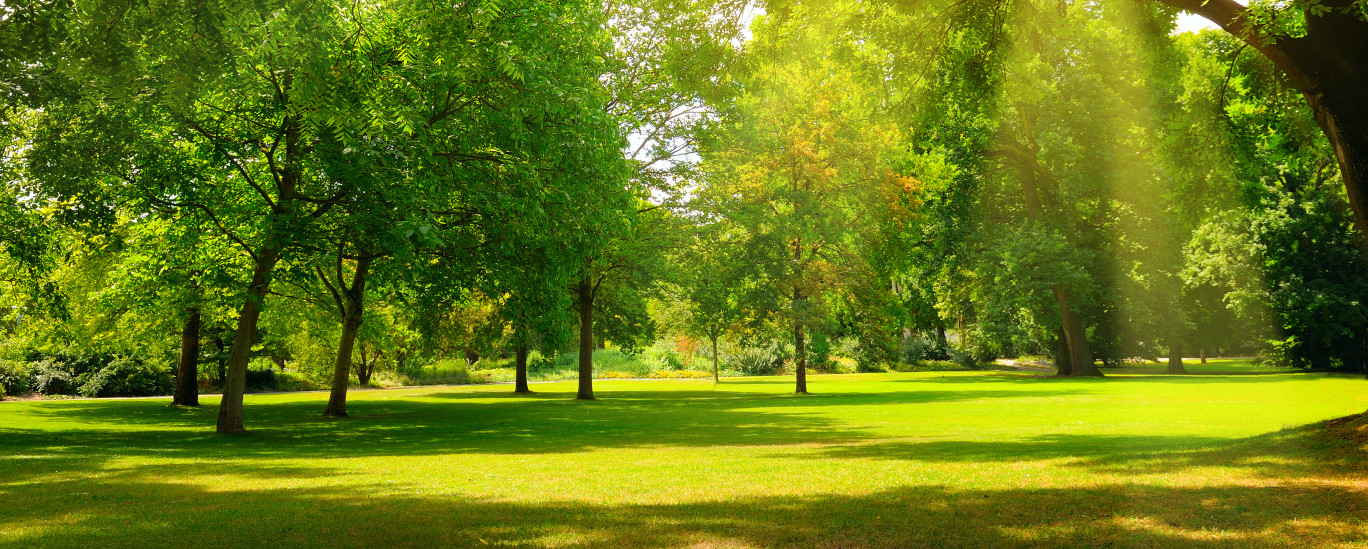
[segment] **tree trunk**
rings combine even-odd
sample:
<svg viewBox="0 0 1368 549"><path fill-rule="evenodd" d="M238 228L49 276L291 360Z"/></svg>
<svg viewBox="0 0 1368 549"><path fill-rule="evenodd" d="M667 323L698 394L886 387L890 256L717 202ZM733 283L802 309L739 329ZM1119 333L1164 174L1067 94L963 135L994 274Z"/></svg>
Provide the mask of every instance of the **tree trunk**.
<svg viewBox="0 0 1368 549"><path fill-rule="evenodd" d="M715 332L710 334L710 338L712 350L712 366L715 384L721 381L720 380L718 362L718 346L717 342L718 338Z"/></svg>
<svg viewBox="0 0 1368 549"><path fill-rule="evenodd" d="M245 432L242 415L246 373L260 315L271 281L271 273L280 258L281 240L287 233L287 226L294 216L293 203L299 179L302 150L300 142L302 131L299 119L288 114L283 121L285 161L281 167L277 185L277 200L272 209L263 245L255 257L253 273L244 305L240 311L226 374L216 429L221 435ZM292 88L292 73L287 71L282 78L283 90Z"/></svg>
<svg viewBox="0 0 1368 549"><path fill-rule="evenodd" d="M368 354L364 342L357 342L361 355L361 359L358 365L357 372L358 382L360 386L367 386L372 378L377 364L384 352L375 347L372 347L373 353Z"/></svg>
<svg viewBox="0 0 1368 549"><path fill-rule="evenodd" d="M1206 364L1207 362L1206 354L1205 349L1205 345L1199 347L1199 355L1201 364Z"/></svg>
<svg viewBox="0 0 1368 549"><path fill-rule="evenodd" d="M225 384L226 376L226 361L223 357L224 348L225 348L222 337L221 335L215 337L215 344L217 352L216 365L216 379L221 388Z"/></svg>
<svg viewBox="0 0 1368 549"><path fill-rule="evenodd" d="M198 406L198 372L199 344L201 320L201 313L199 307L191 307L186 309L188 314L183 327L175 390L172 404L186 406Z"/></svg>
<svg viewBox="0 0 1368 549"><path fill-rule="evenodd" d="M353 349L357 335L363 323L364 291L367 272L371 261L368 257L357 260L350 287L340 286L338 293L343 299L344 313L341 323L341 333L332 382L330 396L324 415L331 417L347 417L346 403ZM337 281L342 284L342 280Z"/></svg>
<svg viewBox="0 0 1368 549"><path fill-rule="evenodd" d="M577 399L584 400L594 400L593 387L593 367L592 362L594 346L593 335L593 309L594 289L590 276L586 275L577 286L580 327L579 342L579 378Z"/></svg>
<svg viewBox="0 0 1368 549"><path fill-rule="evenodd" d="M1167 366L1166 373L1171 374L1188 374L1183 364L1181 352L1182 350L1181 343L1175 338L1169 345L1168 361Z"/></svg>
<svg viewBox="0 0 1368 549"><path fill-rule="evenodd" d="M520 330L519 341L515 347L515 393L522 394L532 393L528 387L527 370L528 350L526 342Z"/></svg>
<svg viewBox="0 0 1368 549"><path fill-rule="evenodd" d="M1073 365L1069 350L1067 340L1061 328L1056 334L1055 355L1055 360L1058 377L1068 377L1072 372Z"/></svg>
<svg viewBox="0 0 1368 549"><path fill-rule="evenodd" d="M807 394L806 372L805 336L802 322L795 319L794 326L795 358L796 372L796 394ZM793 293L795 304L801 299L801 294L796 287Z"/></svg>
<svg viewBox="0 0 1368 549"><path fill-rule="evenodd" d="M221 434L229 434L245 432L242 416L246 373L262 305L269 288L271 272L279 259L279 250L273 247L264 247L257 255L248 295L240 312L226 371L216 430Z"/></svg>
<svg viewBox="0 0 1368 549"><path fill-rule="evenodd" d="M936 360L945 360L949 358L948 348L949 349L948 340L946 334L946 327L942 324L937 324L935 328L936 338L938 347Z"/></svg>
<svg viewBox="0 0 1368 549"><path fill-rule="evenodd" d="M1094 363L1094 358L1087 340L1085 327L1069 301L1070 297L1068 291L1055 284L1053 291L1060 309L1062 322L1062 330L1066 340L1072 365L1069 375L1073 377L1099 377L1103 375Z"/></svg>

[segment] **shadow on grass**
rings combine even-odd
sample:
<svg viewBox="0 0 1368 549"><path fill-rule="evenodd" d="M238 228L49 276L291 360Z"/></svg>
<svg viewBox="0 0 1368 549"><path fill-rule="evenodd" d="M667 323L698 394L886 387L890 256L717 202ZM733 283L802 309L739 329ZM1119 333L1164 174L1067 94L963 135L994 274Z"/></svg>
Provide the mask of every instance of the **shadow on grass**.
<svg viewBox="0 0 1368 549"><path fill-rule="evenodd" d="M530 397L488 392L443 391L401 399L357 399L350 404L355 420L318 418L319 402L248 403L254 433L236 438L210 434L217 409L184 410L147 400L60 402L28 407L24 413L46 420L45 429L0 427L0 546L171 546L190 540L208 547L267 545L597 547L996 547L1008 546L1243 547L1332 546L1368 542L1368 498L1362 497L1368 456L1363 447L1324 436L1315 425L1239 440L1187 437L1050 434L1018 441L887 440L793 407L856 406L1071 395L1070 384L967 391L931 384L926 390L879 393L832 393L809 396L687 391L604 391L600 402L576 403L564 392L542 392ZM588 501L519 501L519 492L499 500L437 494L398 475L386 482L362 481L333 458L364 456L408 457L452 453L522 454L572 452L597 448L806 444L821 444L811 455L840 467L840 460L853 458L958 463L1064 459L1058 466L1099 473L1183 475L1191 467L1235 467L1257 473L1228 485L1210 471L1191 480L1060 488L957 489L938 486L906 486L857 494L750 497L730 500L607 504ZM241 488L241 479L276 479L280 489ZM156 457L155 465L122 466L120 456ZM309 459L307 467L282 464L297 458Z"/></svg>
<svg viewBox="0 0 1368 549"><path fill-rule="evenodd" d="M349 403L350 419L329 419L319 416L324 402L247 403L249 434L224 438L211 433L218 408L210 404L197 409L172 408L157 400L94 400L47 403L25 409L24 414L50 422L71 422L72 428L53 431L0 427L0 452L97 455L113 453L156 456L192 448L209 457L329 457L463 453L560 453L614 447L768 445L814 443L847 443L868 439L867 433L812 411L815 406L871 406L1064 395L1073 393L1063 389L1040 391L963 391L929 390L876 393L834 393L797 397L791 395L669 390L601 392L598 402L576 402L570 393L539 392L531 396L487 392L447 391L406 399L356 399Z"/></svg>
<svg viewBox="0 0 1368 549"><path fill-rule="evenodd" d="M181 546L186 539L205 547L274 546L399 547L407 546L616 547L1097 547L1286 547L1341 546L1368 541L1368 504L1357 491L1339 486L1303 484L1177 488L1145 485L1113 485L1068 489L957 490L934 486L906 487L855 495L824 494L662 504L601 504L579 501L528 502L452 497L404 495L404 485L269 490L211 491L198 486L160 483L144 474L117 472L84 484L54 486L49 497L25 509L0 509L0 543L24 546ZM24 531L6 529L48 521Z"/></svg>

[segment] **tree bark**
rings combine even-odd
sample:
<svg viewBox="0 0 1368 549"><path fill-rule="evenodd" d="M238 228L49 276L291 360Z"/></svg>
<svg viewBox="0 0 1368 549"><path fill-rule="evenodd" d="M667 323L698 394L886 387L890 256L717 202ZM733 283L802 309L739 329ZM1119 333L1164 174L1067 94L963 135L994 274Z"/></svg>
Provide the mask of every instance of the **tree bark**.
<svg viewBox="0 0 1368 549"><path fill-rule="evenodd" d="M1279 36L1274 40L1265 40L1260 36L1265 29L1252 22L1246 6L1235 0L1158 0L1165 3L1205 17L1265 56L1296 84L1334 150L1348 199L1364 244L1368 242L1368 102L1364 98L1364 90L1368 90L1368 23L1359 18L1351 0L1324 0L1318 4L1329 9L1325 14L1305 17L1305 35L1298 37Z"/></svg>
<svg viewBox="0 0 1368 549"><path fill-rule="evenodd" d="M593 392L593 367L592 362L594 346L593 335L593 310L594 288L590 276L586 274L584 278L577 284L578 303L580 324L579 345L579 378L577 400L595 400Z"/></svg>
<svg viewBox="0 0 1368 549"><path fill-rule="evenodd" d="M1199 347L1199 356L1201 364L1207 364L1207 359L1204 345Z"/></svg>
<svg viewBox="0 0 1368 549"><path fill-rule="evenodd" d="M796 383L795 394L808 394L806 382L806 369L805 336L802 321L795 319L794 326L795 355L796 375ZM794 300L796 304L801 298L799 290L795 288L793 294Z"/></svg>
<svg viewBox="0 0 1368 549"><path fill-rule="evenodd" d="M1181 343L1175 338L1169 345L1168 359L1166 373L1171 374L1187 374L1182 359L1182 350Z"/></svg>
<svg viewBox="0 0 1368 549"><path fill-rule="evenodd" d="M357 335L363 323L365 281L371 258L357 259L350 286L337 287L337 293L342 302L341 335L337 352L329 400L324 415L331 417L347 417L346 403L353 349ZM339 277L338 284L345 283Z"/></svg>
<svg viewBox="0 0 1368 549"><path fill-rule="evenodd" d="M1058 377L1068 377L1072 372L1073 365L1069 350L1067 340L1061 328L1056 334L1055 359Z"/></svg>
<svg viewBox="0 0 1368 549"><path fill-rule="evenodd" d="M528 348L524 337L520 331L519 336L520 340L515 346L515 393L522 394L526 394L531 393L528 385L527 372Z"/></svg>
<svg viewBox="0 0 1368 549"><path fill-rule="evenodd" d="M242 415L246 373L262 305L270 285L270 273L279 259L279 250L269 246L263 248L257 255L248 295L239 314L226 373L216 429L219 434L229 434L245 432Z"/></svg>
<svg viewBox="0 0 1368 549"><path fill-rule="evenodd" d="M717 342L718 338L716 332L710 332L710 338L712 350L712 366L714 378L714 382L716 383L720 382L718 359L718 344Z"/></svg>
<svg viewBox="0 0 1368 549"><path fill-rule="evenodd" d="M1070 300L1069 292L1058 285L1054 285L1053 291L1061 312L1062 330L1066 340L1072 365L1069 375L1073 377L1102 377L1103 375L1094 363L1094 358L1086 337L1086 331L1081 319L1074 310Z"/></svg>
<svg viewBox="0 0 1368 549"><path fill-rule="evenodd" d="M186 406L198 406L198 363L200 343L201 312L199 307L191 307L186 309L187 315L182 331L176 385L172 404Z"/></svg>

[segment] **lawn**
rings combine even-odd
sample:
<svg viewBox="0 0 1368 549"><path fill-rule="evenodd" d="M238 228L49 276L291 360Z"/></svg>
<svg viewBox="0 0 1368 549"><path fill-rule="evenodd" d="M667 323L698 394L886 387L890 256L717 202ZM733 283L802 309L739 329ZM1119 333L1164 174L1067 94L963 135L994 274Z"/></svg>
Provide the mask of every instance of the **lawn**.
<svg viewBox="0 0 1368 549"><path fill-rule="evenodd" d="M247 436L213 436L216 406L190 410L166 407L167 399L0 402L0 545L18 547L81 546L292 546L755 547L1076 546L1199 547L1368 546L1368 450L1309 423L1368 410L1368 383L1358 377L1294 374L1219 376L1118 376L1106 379L1051 379L1004 372L932 372L813 376L810 396L792 396L790 378L596 382L596 402L576 402L570 383L536 384L533 396L513 396L509 386L438 387L357 391L350 398L351 419L324 420L325 393L253 395L247 399Z"/></svg>

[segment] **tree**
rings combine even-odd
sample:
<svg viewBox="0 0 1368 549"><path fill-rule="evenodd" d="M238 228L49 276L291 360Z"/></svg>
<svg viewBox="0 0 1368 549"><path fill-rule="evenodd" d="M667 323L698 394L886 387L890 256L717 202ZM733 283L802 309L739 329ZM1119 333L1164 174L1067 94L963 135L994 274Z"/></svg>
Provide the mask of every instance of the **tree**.
<svg viewBox="0 0 1368 549"><path fill-rule="evenodd" d="M658 262L662 252L656 226L661 219L659 208L678 207L679 186L686 182L698 141L716 119L713 107L728 93L726 71L736 56L747 2L732 0L628 0L607 2L605 10L614 48L603 77L610 96L606 111L619 121L619 134L629 137L629 146L621 152L628 163L623 196L625 203L614 201L626 216L587 232L585 242L597 243L584 249L581 267L571 284L579 320L579 382L577 399L593 400L594 317L600 290L607 284L617 286L619 298L638 293L653 277L641 269ZM631 303L636 319L645 320L645 303L636 295ZM620 323L619 327L649 328L645 322ZM638 337L644 330L619 331L619 336Z"/></svg>
<svg viewBox="0 0 1368 549"><path fill-rule="evenodd" d="M1247 6L1234 0L1156 0L1163 3L1205 17L1261 54L1294 82L1334 151L1344 186L1359 232L1368 239L1368 106L1362 99L1362 91L1368 87L1368 3L1363 0L1298 1L1285 4L1256 4Z"/></svg>
<svg viewBox="0 0 1368 549"><path fill-rule="evenodd" d="M890 170L900 137L896 128L876 117L879 97L861 85L849 69L838 65L840 59L822 58L829 23L813 13L794 10L758 21L751 54L754 61L743 80L745 90L728 114L725 137L705 155L711 164L704 192L710 213L726 219L739 235L746 263L783 298L779 314L787 321L792 338L796 370L795 393L806 394L807 337L830 316L831 304L838 299L844 271L857 270L862 261L856 238L875 217L868 211L885 189L906 193L915 191L915 182ZM842 43L838 47L853 48L858 46Z"/></svg>

